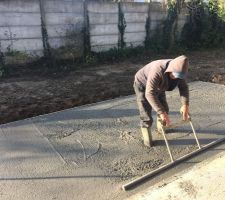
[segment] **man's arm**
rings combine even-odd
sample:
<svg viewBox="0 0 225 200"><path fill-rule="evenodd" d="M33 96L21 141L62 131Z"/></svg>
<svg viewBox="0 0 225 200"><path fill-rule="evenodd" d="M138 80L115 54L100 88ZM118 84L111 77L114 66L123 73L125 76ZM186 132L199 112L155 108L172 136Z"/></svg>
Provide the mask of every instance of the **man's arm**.
<svg viewBox="0 0 225 200"><path fill-rule="evenodd" d="M178 86L181 99L182 106L183 105L189 105L189 88L187 83L185 79L181 79L183 80L180 80Z"/></svg>
<svg viewBox="0 0 225 200"><path fill-rule="evenodd" d="M165 110L161 103L160 102L158 98L158 89L161 79L160 75L156 73L152 73L148 75L147 81L145 95L145 96L149 103L152 107L159 115L165 112Z"/></svg>
<svg viewBox="0 0 225 200"><path fill-rule="evenodd" d="M187 120L189 116L189 90L188 85L186 81L187 80L181 80L179 84L178 85L180 95L181 99L182 106L180 110L181 113L183 117L183 120Z"/></svg>

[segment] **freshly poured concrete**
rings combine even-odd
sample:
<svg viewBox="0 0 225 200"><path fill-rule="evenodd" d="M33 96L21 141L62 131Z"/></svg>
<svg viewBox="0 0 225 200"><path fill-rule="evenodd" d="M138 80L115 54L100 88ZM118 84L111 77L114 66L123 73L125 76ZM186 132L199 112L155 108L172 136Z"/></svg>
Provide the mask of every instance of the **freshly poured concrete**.
<svg viewBox="0 0 225 200"><path fill-rule="evenodd" d="M156 145L152 148L146 148L142 143L139 127L139 117L134 96L127 97L76 108L3 125L0 128L0 200L17 199L22 199L26 200L31 199L73 199L80 200L89 199L93 200L98 199L122 199L132 194L130 192L124 193L120 188L122 184L128 181L155 169L169 162L169 157L162 136L158 135L154 132L153 137ZM191 109L191 115L202 146L210 142L224 137L225 123L225 87L221 85L199 82L190 83ZM168 134L168 137L175 159L181 156L198 148L196 145L189 126L185 126L175 130ZM170 108L170 113L172 121L180 120L179 107L180 109L179 94L177 90L166 94Z"/></svg>
<svg viewBox="0 0 225 200"><path fill-rule="evenodd" d="M146 190L133 196L128 198L127 200L179 200L188 200L192 199L203 200L216 200L214 199L225 200L225 187L224 189L225 181L225 176L224 172L225 164L225 154L224 152L211 159L207 160L195 166L191 169L184 173L178 174L175 176L149 188Z"/></svg>

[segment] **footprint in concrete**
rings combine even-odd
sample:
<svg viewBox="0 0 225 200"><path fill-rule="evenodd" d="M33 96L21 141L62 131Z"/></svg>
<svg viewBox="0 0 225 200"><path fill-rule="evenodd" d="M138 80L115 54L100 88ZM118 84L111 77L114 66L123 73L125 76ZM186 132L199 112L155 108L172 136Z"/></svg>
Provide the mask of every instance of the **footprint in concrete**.
<svg viewBox="0 0 225 200"><path fill-rule="evenodd" d="M196 198L198 191L197 192L197 187L193 185L194 184L190 181L181 181L183 182L179 182L179 187L192 198Z"/></svg>

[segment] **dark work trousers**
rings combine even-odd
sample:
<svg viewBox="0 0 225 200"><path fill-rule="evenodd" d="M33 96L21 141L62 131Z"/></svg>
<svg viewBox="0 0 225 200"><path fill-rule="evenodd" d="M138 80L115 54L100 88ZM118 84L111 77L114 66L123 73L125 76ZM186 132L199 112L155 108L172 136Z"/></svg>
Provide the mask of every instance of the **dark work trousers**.
<svg viewBox="0 0 225 200"><path fill-rule="evenodd" d="M145 96L145 87L138 83L134 82L134 90L136 94L137 103L140 115L140 121L141 119L140 126L143 127L147 127L145 128L151 127L153 122L152 113L152 108ZM168 104L166 100L166 95L164 91L158 94L158 98L160 102L168 114L169 110Z"/></svg>

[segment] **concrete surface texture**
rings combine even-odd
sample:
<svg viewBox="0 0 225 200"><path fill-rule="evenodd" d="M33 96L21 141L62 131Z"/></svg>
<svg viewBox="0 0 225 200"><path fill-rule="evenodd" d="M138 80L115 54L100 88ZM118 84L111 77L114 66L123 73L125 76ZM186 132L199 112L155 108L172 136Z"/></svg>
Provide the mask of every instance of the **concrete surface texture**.
<svg viewBox="0 0 225 200"><path fill-rule="evenodd" d="M132 192L122 192L121 185L137 177L142 175L170 162L169 156L162 137L154 131L155 126L152 128L155 145L153 148L147 148L142 143L141 135L139 127L139 117L134 96L130 96L121 98L90 105L75 108L16 122L0 125L0 200L19 199L29 200L32 199L63 199L90 200L123 199L132 195ZM202 145L208 144L208 143L224 137L225 123L225 118L224 114L225 110L225 87L221 85L201 82L190 82L191 110L192 119ZM177 158L196 149L197 149L190 127L185 125L168 133L168 137L172 152L175 158ZM176 89L175 91L167 93L167 97L170 108L170 115L173 122L180 120L179 108L180 108L179 94Z"/></svg>
<svg viewBox="0 0 225 200"><path fill-rule="evenodd" d="M197 165L185 173L177 175L175 177L165 180L159 184L156 185L140 193L128 198L127 200L176 200L180 199L185 200L195 199L200 200L206 200L204 199L213 200L218 199L222 200L225 199L225 187L224 189L225 181L225 176L224 172L225 164L225 153L223 152L215 157L214 159L209 159L204 162Z"/></svg>

